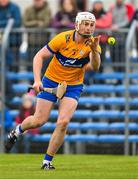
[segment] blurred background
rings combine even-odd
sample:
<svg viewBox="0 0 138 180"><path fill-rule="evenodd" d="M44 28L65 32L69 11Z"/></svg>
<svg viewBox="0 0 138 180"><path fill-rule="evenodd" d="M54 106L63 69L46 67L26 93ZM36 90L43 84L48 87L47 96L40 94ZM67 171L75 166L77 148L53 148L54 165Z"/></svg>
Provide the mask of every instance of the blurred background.
<svg viewBox="0 0 138 180"><path fill-rule="evenodd" d="M84 85L84 91L79 101L78 107L69 125L67 134L63 146L60 148L59 153L66 153L109 154L115 154L136 155L138 152L137 144L138 140L138 121L138 100L137 96L138 92L138 12L138 0L46 0L0 0L0 91L0 152L5 152L4 147L4 142L9 131L24 120L24 118L34 113L35 109L36 98L34 94L25 94L29 85L33 84L33 77L32 66L33 58L37 51L48 43L50 39L60 32L74 28L74 23L77 12L84 11L91 11L96 17L96 31L94 36L100 34L101 38L100 44L102 48L102 64L99 72L95 72L87 71L85 76ZM58 113L56 104L51 114L48 122L40 128L31 130L26 133L26 136L22 137L11 153L40 153L45 152L50 137L56 125L56 120ZM110 35L116 38L116 44L112 46L107 45L107 40ZM51 59L45 60L42 76L44 71Z"/></svg>

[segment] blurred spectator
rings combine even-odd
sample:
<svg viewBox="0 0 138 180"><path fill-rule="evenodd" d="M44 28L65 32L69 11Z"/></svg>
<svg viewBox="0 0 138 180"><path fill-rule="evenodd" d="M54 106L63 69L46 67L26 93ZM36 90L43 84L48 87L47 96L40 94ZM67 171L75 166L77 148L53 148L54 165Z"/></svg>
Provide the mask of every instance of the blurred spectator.
<svg viewBox="0 0 138 180"><path fill-rule="evenodd" d="M132 18L134 12L134 8L133 8L132 4L127 3L126 4L124 0L116 0L116 2L115 4L111 6L110 10L112 14L112 23L111 30L113 31L112 35L116 37L116 42L117 42L115 46L112 46L110 47L111 51L111 58L114 63L119 63L119 66L114 67L114 70L119 71L125 71L125 63L124 65L125 59L125 46L124 46L126 39L127 33L123 32L120 32L119 29L127 27L129 23L131 18Z"/></svg>
<svg viewBox="0 0 138 180"><path fill-rule="evenodd" d="M21 15L19 7L14 3L9 1L10 0L0 0L0 28L5 28L9 19L12 18L14 19L14 27L20 27L21 25Z"/></svg>
<svg viewBox="0 0 138 180"><path fill-rule="evenodd" d="M106 12L104 8L103 1L104 0L95 0L93 3L93 7L91 11L91 13L93 13L95 15L96 19L96 28L101 29L106 28L110 28L112 24L112 16L111 12Z"/></svg>
<svg viewBox="0 0 138 180"><path fill-rule="evenodd" d="M131 23L134 19L135 20L138 22L138 9L137 9L134 14L131 20ZM137 24L138 24L138 23L137 22Z"/></svg>
<svg viewBox="0 0 138 180"><path fill-rule="evenodd" d="M34 114L35 110L35 98L33 94L26 94L22 96L22 103L19 110L19 116L18 114L15 118L15 125L17 125L21 123L24 119L25 118L29 116ZM27 144L25 149L24 144L25 143L27 142L25 140L24 142L24 137L20 138L20 139L17 144L17 147L16 145L14 150L13 148L13 152L23 153L25 150L26 152ZM37 127L36 129L32 129L26 132L30 135L38 134L39 133L39 129Z"/></svg>
<svg viewBox="0 0 138 180"><path fill-rule="evenodd" d="M23 22L25 27L28 28L40 28L38 29L40 30L36 29L36 31L29 31L28 34L28 48L26 52L27 57L27 62L30 62L30 66L26 69L29 71L32 71L32 61L34 56L40 48L44 46L49 40L50 36L50 32L46 32L44 28L48 28L51 21L51 13L49 5L47 1L45 0L33 0L33 5L27 8L24 13L23 18Z"/></svg>
<svg viewBox="0 0 138 180"><path fill-rule="evenodd" d="M88 0L76 0L77 6L79 11L86 11L86 7L87 3L86 5L87 1Z"/></svg>
<svg viewBox="0 0 138 180"><path fill-rule="evenodd" d="M15 119L16 126L17 125L19 124L22 123L23 120L27 117L34 114L35 110L35 97L31 95L25 94L24 96L23 94L22 101L22 102L19 114ZM39 129L37 128L35 129L29 130L28 133L35 134L39 133Z"/></svg>
<svg viewBox="0 0 138 180"><path fill-rule="evenodd" d="M33 0L33 5L27 8L24 13L23 18L23 20L24 26L29 28L32 27L37 27L41 28L48 27L50 23L51 19L51 13L48 3L44 0Z"/></svg>
<svg viewBox="0 0 138 180"><path fill-rule="evenodd" d="M10 114L8 109L6 107L5 112L5 131L8 132L11 130L13 123L12 118ZM0 99L0 125L1 123L1 116L2 104L1 97Z"/></svg>
<svg viewBox="0 0 138 180"><path fill-rule="evenodd" d="M60 11L57 12L53 20L51 25L53 26L51 27L58 28L74 28L75 20L76 15L78 11L77 5L75 0L61 0L60 3Z"/></svg>
<svg viewBox="0 0 138 180"><path fill-rule="evenodd" d="M115 5L112 5L110 9L110 10L112 14L112 25L111 29L114 30L118 30L120 28L126 27L132 18L134 13L134 8L131 4L123 2L125 1L123 0L116 0L116 1Z"/></svg>
<svg viewBox="0 0 138 180"><path fill-rule="evenodd" d="M137 22L136 36L136 40L137 52L138 50L138 9L137 9L134 14L129 25L130 26L135 19Z"/></svg>
<svg viewBox="0 0 138 180"><path fill-rule="evenodd" d="M14 25L12 26L16 28L20 27L22 22L20 9L19 8L15 3L11 2L8 0L0 0L0 28L5 28L8 22L8 20L12 18L14 21ZM11 33L9 40L9 47L11 47L7 50L6 57L6 62L8 66L5 68L12 70L10 69L13 63L13 60L16 59L17 59L15 50L20 44L20 38L19 34Z"/></svg>
<svg viewBox="0 0 138 180"><path fill-rule="evenodd" d="M111 27L112 23L112 16L111 12L106 12L106 10L104 8L103 0L94 0L92 6L91 14L92 12L95 15L96 19L96 28L99 29L107 29ZM105 57L106 46L107 42L106 44L107 35L104 33L100 32L100 35L103 35L101 36L101 40L100 44L102 49L101 59L104 63ZM100 71L102 71L102 65L100 68ZM92 79L92 74L91 77Z"/></svg>

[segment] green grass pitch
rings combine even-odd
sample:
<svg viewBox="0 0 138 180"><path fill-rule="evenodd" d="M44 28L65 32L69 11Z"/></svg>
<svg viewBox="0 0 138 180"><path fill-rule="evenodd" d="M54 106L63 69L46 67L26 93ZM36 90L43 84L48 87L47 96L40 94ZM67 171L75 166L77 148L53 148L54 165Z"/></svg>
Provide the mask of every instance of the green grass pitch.
<svg viewBox="0 0 138 180"><path fill-rule="evenodd" d="M136 156L130 156L96 155L56 155L55 160L54 158L53 164L55 165L56 169L55 171L45 171L40 169L40 167L43 157L43 155L33 154L2 154L0 156L0 179L137 179L138 177L138 157Z"/></svg>

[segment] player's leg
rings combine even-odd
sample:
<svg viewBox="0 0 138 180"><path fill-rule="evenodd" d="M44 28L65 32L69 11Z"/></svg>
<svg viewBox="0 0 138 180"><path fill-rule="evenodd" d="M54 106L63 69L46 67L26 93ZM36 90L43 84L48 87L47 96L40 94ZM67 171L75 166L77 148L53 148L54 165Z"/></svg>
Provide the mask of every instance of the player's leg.
<svg viewBox="0 0 138 180"><path fill-rule="evenodd" d="M34 115L28 117L22 122L23 123L19 125L14 129L16 130L12 130L10 134L8 135L8 139L5 146L7 152L10 151L13 146L17 140L18 136L22 134L25 131L29 129L30 129L42 126L43 124L47 122L49 115L53 105L53 103L54 102L43 99L39 98L38 97L36 106L36 110L34 114Z"/></svg>
<svg viewBox="0 0 138 180"><path fill-rule="evenodd" d="M25 119L21 125L17 126L15 130L14 130L8 135L8 139L6 144L5 145L6 150L7 152L10 151L10 150L17 140L18 136L24 132L26 130L34 128L39 127L45 123L48 119L49 115L53 105L57 100L57 99L56 95L43 91L44 92L40 92L37 96L38 97L36 106L36 110L33 116L30 116ZM42 81L44 89L45 88L54 88L58 86L58 83L56 83L45 77L43 77Z"/></svg>
<svg viewBox="0 0 138 180"><path fill-rule="evenodd" d="M24 132L25 131L29 129L31 129L36 128L41 126L45 123L46 123L49 117L49 115L53 105L53 102L46 100L38 98L37 100L36 109L36 110L33 116L30 116L25 119L20 126L22 131Z"/></svg>
<svg viewBox="0 0 138 180"><path fill-rule="evenodd" d="M67 130L67 126L70 121L72 117L74 112L76 109L78 103L75 99L68 97L64 97L60 102L59 111L59 115L57 121L57 125L53 133L50 141L49 144L47 151L47 153L43 162L42 170L43 169L55 169L52 165L51 162L53 157L58 150L62 144L64 140L65 135ZM51 165L51 167L46 167L50 165Z"/></svg>

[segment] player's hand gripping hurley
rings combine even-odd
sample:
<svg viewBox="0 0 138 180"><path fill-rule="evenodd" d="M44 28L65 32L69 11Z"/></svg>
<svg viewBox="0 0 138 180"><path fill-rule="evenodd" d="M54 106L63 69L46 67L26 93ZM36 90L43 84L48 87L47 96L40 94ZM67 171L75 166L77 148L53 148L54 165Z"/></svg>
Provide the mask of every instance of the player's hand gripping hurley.
<svg viewBox="0 0 138 180"><path fill-rule="evenodd" d="M44 88L40 86L39 89L40 93L41 91L45 91L56 95L57 97L57 98L61 99L64 95L66 91L67 85L67 84L64 80L63 82L59 84L56 88ZM33 90L35 89L31 86L31 87L28 88L28 92L31 92L29 91L33 89Z"/></svg>

